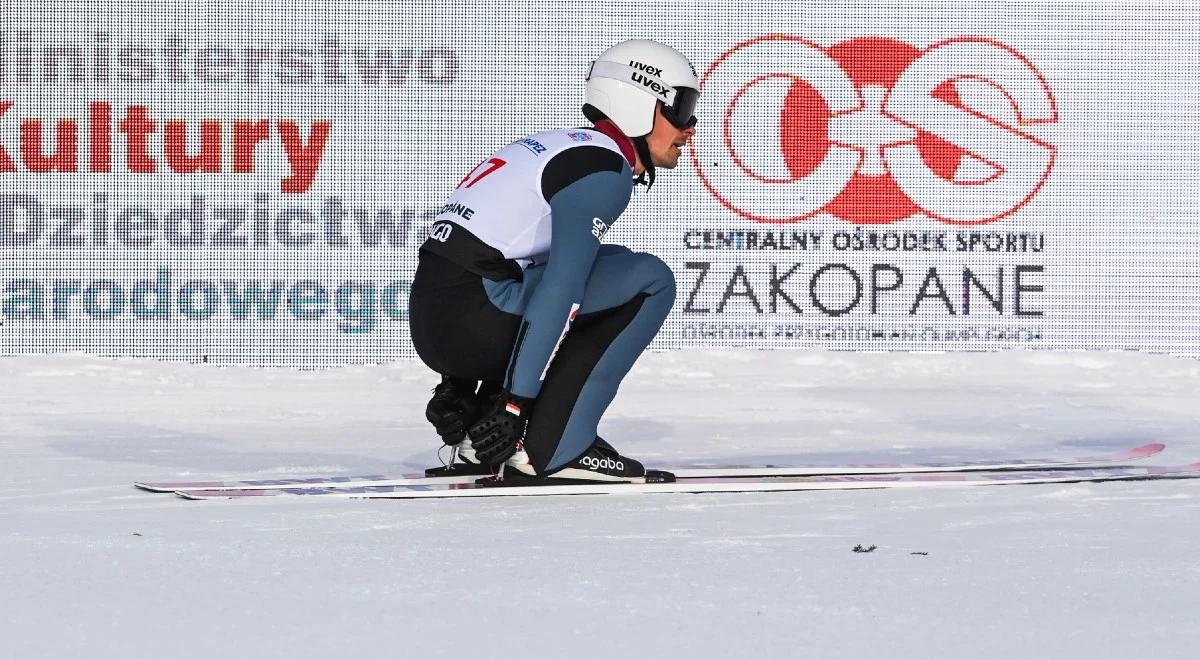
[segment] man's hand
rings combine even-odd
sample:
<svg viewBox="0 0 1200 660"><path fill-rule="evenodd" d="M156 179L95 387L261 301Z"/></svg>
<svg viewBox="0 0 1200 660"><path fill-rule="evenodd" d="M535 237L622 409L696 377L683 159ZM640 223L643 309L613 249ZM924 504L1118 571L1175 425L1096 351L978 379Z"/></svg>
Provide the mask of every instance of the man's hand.
<svg viewBox="0 0 1200 660"><path fill-rule="evenodd" d="M492 466L499 466L516 452L524 436L532 406L533 400L501 393L493 399L493 407L468 429L476 457L482 462Z"/></svg>
<svg viewBox="0 0 1200 660"><path fill-rule="evenodd" d="M433 425L445 444L452 446L461 442L465 438L466 429L478 420L482 406L475 393L476 382L472 381L444 376L442 382L435 387L433 396L426 407L426 418Z"/></svg>

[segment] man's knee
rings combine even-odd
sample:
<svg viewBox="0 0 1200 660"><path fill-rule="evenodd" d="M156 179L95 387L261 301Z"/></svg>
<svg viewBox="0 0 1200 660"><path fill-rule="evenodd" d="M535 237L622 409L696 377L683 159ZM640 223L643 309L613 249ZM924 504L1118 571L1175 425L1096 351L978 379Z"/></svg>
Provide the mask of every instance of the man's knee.
<svg viewBox="0 0 1200 660"><path fill-rule="evenodd" d="M660 296L673 302L675 297L676 285L674 273L668 265L658 257L649 253L636 253L639 258L638 270L642 275L647 283L646 291L652 295Z"/></svg>

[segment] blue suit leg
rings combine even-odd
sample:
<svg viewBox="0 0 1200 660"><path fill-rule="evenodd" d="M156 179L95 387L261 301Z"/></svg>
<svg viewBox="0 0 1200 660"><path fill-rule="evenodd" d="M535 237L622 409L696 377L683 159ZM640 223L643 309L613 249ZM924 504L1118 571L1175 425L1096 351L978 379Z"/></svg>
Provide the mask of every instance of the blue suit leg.
<svg viewBox="0 0 1200 660"><path fill-rule="evenodd" d="M601 246L588 278L579 314L548 369L545 383L534 410L526 438L526 448L535 467L540 471L553 471L583 454L595 440L598 422L614 398L622 381L646 347L657 334L672 307L676 294L674 277L669 267L654 255L633 252L620 246ZM518 314L540 280L539 266L527 270L524 282L485 282L491 301L505 311Z"/></svg>

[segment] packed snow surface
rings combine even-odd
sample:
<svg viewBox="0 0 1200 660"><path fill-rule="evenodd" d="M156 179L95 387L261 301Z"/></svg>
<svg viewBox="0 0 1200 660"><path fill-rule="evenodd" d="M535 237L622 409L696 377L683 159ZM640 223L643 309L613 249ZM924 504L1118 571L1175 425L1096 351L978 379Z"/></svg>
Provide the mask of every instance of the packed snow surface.
<svg viewBox="0 0 1200 660"><path fill-rule="evenodd" d="M0 646L3 658L140 659L536 657L797 658L1193 658L1200 645L1200 480L917 490L516 498L431 501L284 499L196 502L134 490L132 481L408 472L437 463L438 440L422 417L434 376L415 362L303 372L54 355L0 358ZM1159 440L1169 446L1152 464L1200 461L1200 361L1130 353L874 354L722 350L645 354L624 385L599 430L621 451L650 463L913 461L1088 455Z"/></svg>

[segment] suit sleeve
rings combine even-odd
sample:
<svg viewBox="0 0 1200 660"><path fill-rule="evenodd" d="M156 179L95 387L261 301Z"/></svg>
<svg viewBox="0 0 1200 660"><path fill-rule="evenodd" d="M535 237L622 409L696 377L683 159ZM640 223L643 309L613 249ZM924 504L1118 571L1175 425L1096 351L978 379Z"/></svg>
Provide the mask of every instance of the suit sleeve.
<svg viewBox="0 0 1200 660"><path fill-rule="evenodd" d="M542 192L550 207L552 240L545 272L526 308L510 360L505 383L506 389L516 396L535 398L539 393L548 368L582 301L584 290L604 232L626 208L632 192L632 172L624 158L611 150L592 145L570 148L558 154L547 164L542 177Z"/></svg>

